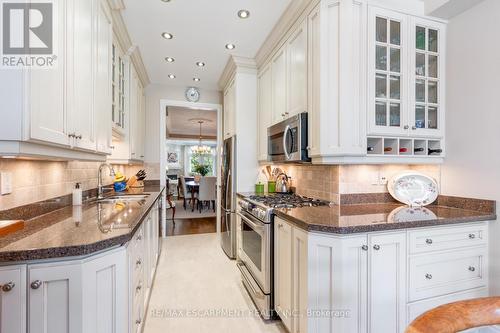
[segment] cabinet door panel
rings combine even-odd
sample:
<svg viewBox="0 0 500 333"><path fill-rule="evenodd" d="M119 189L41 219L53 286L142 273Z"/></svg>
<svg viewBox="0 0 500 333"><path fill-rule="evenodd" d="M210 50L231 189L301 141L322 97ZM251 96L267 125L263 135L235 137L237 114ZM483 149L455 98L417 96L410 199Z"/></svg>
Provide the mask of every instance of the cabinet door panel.
<svg viewBox="0 0 500 333"><path fill-rule="evenodd" d="M268 155L268 143L267 130L272 122L272 85L271 66L267 66L260 74L258 80L259 107L258 114L258 140L259 144L258 151L258 157L259 161L267 161Z"/></svg>
<svg viewBox="0 0 500 333"><path fill-rule="evenodd" d="M289 331L292 330L292 286L292 228L289 224L278 218L276 218L275 227L275 307L278 314Z"/></svg>
<svg viewBox="0 0 500 333"><path fill-rule="evenodd" d="M94 88L93 84L94 80L94 47L94 29L93 25L94 21L93 15L95 2L86 0L73 0L73 20L71 37L73 48L69 50L72 60L72 69L71 73L72 83L70 86L72 92L69 96L69 100L71 107L69 110L69 117L71 124L71 130L78 137L75 141L75 147L88 150L96 150L96 144L94 124Z"/></svg>
<svg viewBox="0 0 500 333"><path fill-rule="evenodd" d="M369 26L368 43L369 53L368 88L368 134L397 135L408 135L408 119L407 115L408 103L407 81L409 76L407 69L407 51L408 47L406 29L407 16L394 12L378 8L370 7L368 22Z"/></svg>
<svg viewBox="0 0 500 333"><path fill-rule="evenodd" d="M272 117L273 124L278 122L282 120L286 117L286 112L288 112L286 108L287 101L286 97L286 89L287 85L286 82L287 78L286 73L286 48L282 47L276 54L272 60L272 87L273 119Z"/></svg>
<svg viewBox="0 0 500 333"><path fill-rule="evenodd" d="M9 266L0 268L0 287L11 286L11 291L0 290L0 332L13 333L26 333L26 266L22 265L23 266Z"/></svg>
<svg viewBox="0 0 500 333"><path fill-rule="evenodd" d="M83 310L84 316L83 321L85 333L119 333L128 331L127 322L128 315L127 296L127 262L126 251L123 247L112 253L107 253L100 257L91 260L83 264L83 290L85 291L83 295Z"/></svg>
<svg viewBox="0 0 500 333"><path fill-rule="evenodd" d="M307 111L307 45L307 20L305 20L293 35L292 35L287 43L287 70L288 74L287 81L287 111L290 116Z"/></svg>
<svg viewBox="0 0 500 333"><path fill-rule="evenodd" d="M28 299L29 308L28 329L29 333L81 333L82 321L82 291L81 268L79 264L72 265L68 264L55 265L45 264L33 265L28 267L28 288L29 292Z"/></svg>
<svg viewBox="0 0 500 333"><path fill-rule="evenodd" d="M368 332L375 333L379 332L394 333L404 332L406 323L405 314L406 292L406 233L399 233L397 234L383 234L369 235L368 244L370 252L368 266L369 291L368 300Z"/></svg>
<svg viewBox="0 0 500 333"><path fill-rule="evenodd" d="M235 117L236 107L235 102L236 104L235 88L236 90L234 79L229 85L225 92L224 99L224 138L226 139L234 135L235 127Z"/></svg>
<svg viewBox="0 0 500 333"><path fill-rule="evenodd" d="M307 233L297 228L293 228L292 235L292 250L293 261L292 263L293 277L292 287L293 291L292 295L293 299L292 301L293 317L292 333L296 333L307 332L308 316L307 312L308 308L308 278L308 250Z"/></svg>
<svg viewBox="0 0 500 333"><path fill-rule="evenodd" d="M95 98L96 131L97 151L99 152L111 154L111 147L112 128L113 124L110 115L112 108L112 78L111 74L112 70L112 24L110 16L106 8L106 3L102 0L96 0L98 9L96 20L96 31L97 41L96 60L97 58L96 67Z"/></svg>
<svg viewBox="0 0 500 333"><path fill-rule="evenodd" d="M65 51L67 42L66 36L69 17L68 5L68 1L58 1L56 7L57 11L54 15L54 19L58 21L58 42L57 67L49 70L32 70L28 73L29 79L28 91L29 97L30 122L29 133L29 139L37 140L66 146L70 145L69 132L67 118L68 102L66 98L68 83L67 77L68 73L68 58Z"/></svg>

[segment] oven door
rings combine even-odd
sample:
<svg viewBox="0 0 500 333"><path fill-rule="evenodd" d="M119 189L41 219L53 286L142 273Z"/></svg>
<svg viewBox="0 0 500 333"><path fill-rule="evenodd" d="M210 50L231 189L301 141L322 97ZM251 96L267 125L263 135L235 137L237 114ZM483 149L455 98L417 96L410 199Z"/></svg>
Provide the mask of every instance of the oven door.
<svg viewBox="0 0 500 333"><path fill-rule="evenodd" d="M259 286L265 294L271 293L271 238L271 223L265 223L248 214L242 212L237 214L241 217L241 252L240 259L256 281Z"/></svg>

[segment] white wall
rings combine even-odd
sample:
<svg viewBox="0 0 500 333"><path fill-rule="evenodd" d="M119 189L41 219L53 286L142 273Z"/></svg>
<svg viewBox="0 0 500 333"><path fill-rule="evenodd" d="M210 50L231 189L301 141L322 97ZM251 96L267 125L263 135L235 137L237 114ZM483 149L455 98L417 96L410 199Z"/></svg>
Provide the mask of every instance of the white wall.
<svg viewBox="0 0 500 333"><path fill-rule="evenodd" d="M160 147L160 143L164 144L164 138L160 138L159 128L160 116L160 99L186 101L184 93L187 87L169 86L165 85L151 84L146 89L146 135L145 158L145 166L151 179L159 179ZM209 91L200 89L200 103L222 104L221 92L217 91Z"/></svg>
<svg viewBox="0 0 500 333"><path fill-rule="evenodd" d="M447 130L446 137L447 155L441 176L442 190L444 194L497 200L497 207L500 200L500 104L498 99L500 95L500 0L486 0L476 6L450 20L448 27L447 72ZM500 295L500 246L498 242L500 235L500 224L496 222L491 224L491 273L490 280L493 294Z"/></svg>

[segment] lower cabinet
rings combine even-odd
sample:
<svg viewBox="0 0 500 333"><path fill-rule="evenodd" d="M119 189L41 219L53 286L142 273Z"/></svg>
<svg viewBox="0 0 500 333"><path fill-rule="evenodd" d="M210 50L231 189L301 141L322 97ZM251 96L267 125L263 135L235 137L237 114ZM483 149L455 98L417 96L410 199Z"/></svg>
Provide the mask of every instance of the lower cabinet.
<svg viewBox="0 0 500 333"><path fill-rule="evenodd" d="M149 214L127 245L103 252L86 258L63 261L5 266L0 266L0 333L123 333L141 332L147 307L151 287L159 254L159 232L158 203L155 203Z"/></svg>
<svg viewBox="0 0 500 333"><path fill-rule="evenodd" d="M325 333L338 332L361 333L403 333L410 322L425 311L442 304L465 299L487 296L488 279L487 224L483 222L440 228L422 228L411 230L343 235L309 233L280 218L275 217L275 309L290 333ZM419 249L417 254L412 253L413 242L420 242L420 237L436 240L426 242L428 249ZM461 242L446 242L446 250L433 251L431 247L444 248L443 244L439 240L457 239ZM482 242L476 241L481 236Z"/></svg>

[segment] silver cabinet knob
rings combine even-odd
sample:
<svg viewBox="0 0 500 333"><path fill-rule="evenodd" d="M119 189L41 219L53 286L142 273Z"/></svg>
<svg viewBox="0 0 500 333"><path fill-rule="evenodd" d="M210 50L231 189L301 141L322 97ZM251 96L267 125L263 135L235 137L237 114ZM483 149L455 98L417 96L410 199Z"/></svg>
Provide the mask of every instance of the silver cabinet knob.
<svg viewBox="0 0 500 333"><path fill-rule="evenodd" d="M475 237L475 234L469 234L469 239L475 239L476 235Z"/></svg>
<svg viewBox="0 0 500 333"><path fill-rule="evenodd" d="M2 291L5 292L9 292L15 287L15 283L13 282L8 282L8 283L3 285L2 287Z"/></svg>
<svg viewBox="0 0 500 333"><path fill-rule="evenodd" d="M416 130L417 129L416 126L412 126L412 130Z"/></svg>
<svg viewBox="0 0 500 333"><path fill-rule="evenodd" d="M75 139L82 139L82 135L80 134L78 135L77 136L76 134Z"/></svg>
<svg viewBox="0 0 500 333"><path fill-rule="evenodd" d="M289 112L285 112L285 115L289 115Z"/></svg>
<svg viewBox="0 0 500 333"><path fill-rule="evenodd" d="M38 280L33 281L30 285L31 287L31 288L35 290L40 288L42 284L42 281Z"/></svg>
<svg viewBox="0 0 500 333"><path fill-rule="evenodd" d="M433 278L431 274L427 274L426 273L425 278L430 280L431 279Z"/></svg>
<svg viewBox="0 0 500 333"><path fill-rule="evenodd" d="M142 321L141 319L138 319L135 321L136 325L140 325Z"/></svg>
<svg viewBox="0 0 500 333"><path fill-rule="evenodd" d="M402 127L406 130L409 129L409 125L404 125L404 127Z"/></svg>
<svg viewBox="0 0 500 333"><path fill-rule="evenodd" d="M379 249L380 251L380 246L379 245L375 245L374 244L373 249L378 251Z"/></svg>
<svg viewBox="0 0 500 333"><path fill-rule="evenodd" d="M430 245L433 243L432 239L426 239L426 243Z"/></svg>
<svg viewBox="0 0 500 333"><path fill-rule="evenodd" d="M361 247L363 251L368 251L368 246L366 245L364 245Z"/></svg>
<svg viewBox="0 0 500 333"><path fill-rule="evenodd" d="M136 238L136 240L140 241L141 239L142 241L142 236L140 235L139 234Z"/></svg>
<svg viewBox="0 0 500 333"><path fill-rule="evenodd" d="M142 260L140 259L139 258L136 262L136 266L140 266L142 264Z"/></svg>
<svg viewBox="0 0 500 333"><path fill-rule="evenodd" d="M69 133L68 136L69 137L71 138L72 136L73 138L77 136L76 135L75 133Z"/></svg>
<svg viewBox="0 0 500 333"><path fill-rule="evenodd" d="M471 266L469 266L468 270L472 272L474 272L476 270L475 267Z"/></svg>
<svg viewBox="0 0 500 333"><path fill-rule="evenodd" d="M283 224L278 224L278 228L283 228Z"/></svg>
<svg viewBox="0 0 500 333"><path fill-rule="evenodd" d="M284 117L285 117L285 113L282 113L281 116Z"/></svg>
<svg viewBox="0 0 500 333"><path fill-rule="evenodd" d="M136 288L136 292L138 292L142 289L142 285L140 283Z"/></svg>

